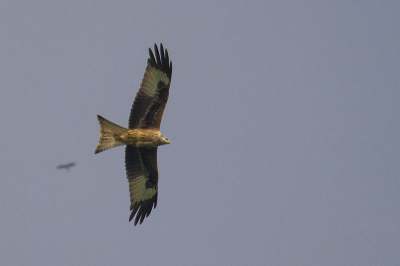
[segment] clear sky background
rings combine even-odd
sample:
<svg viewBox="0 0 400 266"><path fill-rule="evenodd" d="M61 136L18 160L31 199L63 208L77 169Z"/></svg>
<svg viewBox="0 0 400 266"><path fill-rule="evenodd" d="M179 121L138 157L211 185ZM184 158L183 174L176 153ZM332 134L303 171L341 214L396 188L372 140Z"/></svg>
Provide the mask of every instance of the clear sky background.
<svg viewBox="0 0 400 266"><path fill-rule="evenodd" d="M0 256L2 265L400 265L400 1L42 1L9 1L0 2L0 168ZM127 127L130 109L144 73L148 56L148 49L161 41L169 52L174 67L169 98L160 131L171 140L171 144L158 148L159 194L157 207L139 227L129 223L129 194L124 165L124 147L119 147L94 156L99 134L97 114ZM70 172L56 169L57 164L78 162Z"/></svg>

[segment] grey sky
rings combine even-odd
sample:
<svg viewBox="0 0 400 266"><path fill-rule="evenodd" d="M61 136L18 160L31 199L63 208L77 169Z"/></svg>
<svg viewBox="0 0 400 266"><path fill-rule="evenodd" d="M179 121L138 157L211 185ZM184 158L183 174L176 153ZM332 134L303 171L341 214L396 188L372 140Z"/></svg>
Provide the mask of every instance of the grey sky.
<svg viewBox="0 0 400 266"><path fill-rule="evenodd" d="M400 45L400 2L396 1L185 1L6 1L0 2L0 156L0 258L5 265L400 265L400 141ZM124 149L120 147L94 156L99 134L97 114L126 127L129 112L144 73L148 51L156 43L162 42L168 50L174 67L169 100L160 130L171 140L171 145L159 147L159 195L157 207L140 227L129 223L129 192L124 166ZM78 162L69 172L57 170L56 165L72 161Z"/></svg>

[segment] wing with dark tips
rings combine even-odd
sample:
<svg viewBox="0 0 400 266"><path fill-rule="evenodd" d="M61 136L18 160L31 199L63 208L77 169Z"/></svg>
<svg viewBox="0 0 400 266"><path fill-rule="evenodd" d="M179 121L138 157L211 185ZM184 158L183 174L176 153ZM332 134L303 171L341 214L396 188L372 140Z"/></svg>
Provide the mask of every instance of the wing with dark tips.
<svg viewBox="0 0 400 266"><path fill-rule="evenodd" d="M158 181L157 154L157 148L137 148L128 144L126 147L126 153L125 160L127 177L129 182L130 199L131 203L130 207L131 213L129 220L130 221L136 216L134 223L135 226L138 222L142 223L145 217L149 216L153 208L156 208L157 202L157 193L158 189L157 185Z"/></svg>
<svg viewBox="0 0 400 266"><path fill-rule="evenodd" d="M160 51L155 43L154 48L155 56L149 47L149 57L145 73L139 90L136 95L135 99L133 103L129 119L129 129L140 128L155 128L159 130L163 113L168 100L172 71L172 63L169 59L168 51L164 49L162 44L160 44Z"/></svg>

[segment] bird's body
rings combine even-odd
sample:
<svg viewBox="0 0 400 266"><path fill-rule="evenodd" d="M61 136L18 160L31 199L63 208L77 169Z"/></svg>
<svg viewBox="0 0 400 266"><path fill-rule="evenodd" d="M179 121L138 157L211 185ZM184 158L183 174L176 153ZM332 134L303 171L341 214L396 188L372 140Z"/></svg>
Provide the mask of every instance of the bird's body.
<svg viewBox="0 0 400 266"><path fill-rule="evenodd" d="M157 149L158 146L171 143L160 131L160 126L162 117L169 95L169 90L172 72L172 62L169 61L168 51L164 49L161 43L159 52L157 45L154 46L155 57L150 48L149 51L149 57L145 73L139 90L136 95L130 114L128 128L120 126L98 115L97 117L100 125L100 134L99 142L95 151L96 154L105 150L126 144L125 157L126 172L128 177L131 203L131 213L129 221L136 215L134 224L141 223L150 214L153 207L157 206L158 184Z"/></svg>
<svg viewBox="0 0 400 266"><path fill-rule="evenodd" d="M128 145L131 145L135 147L152 148L160 146L165 144L169 144L170 142L162 135L160 131L151 129L147 129L142 130L138 129L133 129L131 130L127 129L126 131L122 132L116 136L116 140L117 139L123 142Z"/></svg>
<svg viewBox="0 0 400 266"><path fill-rule="evenodd" d="M129 129L118 126L120 129L113 130L114 123L98 115L98 119L100 123L100 130L102 138L97 147L94 154L96 154L106 149L122 145L130 145L135 147L150 148L154 148L166 144L170 143L166 137L162 135L160 131L156 129Z"/></svg>

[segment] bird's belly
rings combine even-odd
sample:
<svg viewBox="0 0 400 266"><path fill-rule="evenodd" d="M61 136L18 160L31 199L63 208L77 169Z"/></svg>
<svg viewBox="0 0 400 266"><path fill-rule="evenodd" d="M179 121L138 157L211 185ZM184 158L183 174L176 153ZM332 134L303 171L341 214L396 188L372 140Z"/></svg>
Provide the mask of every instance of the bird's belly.
<svg viewBox="0 0 400 266"><path fill-rule="evenodd" d="M142 129L128 129L127 131L119 133L116 134L116 138L119 139L123 142L128 145L131 145L137 147L155 147L159 146L159 141L158 132L154 130Z"/></svg>

